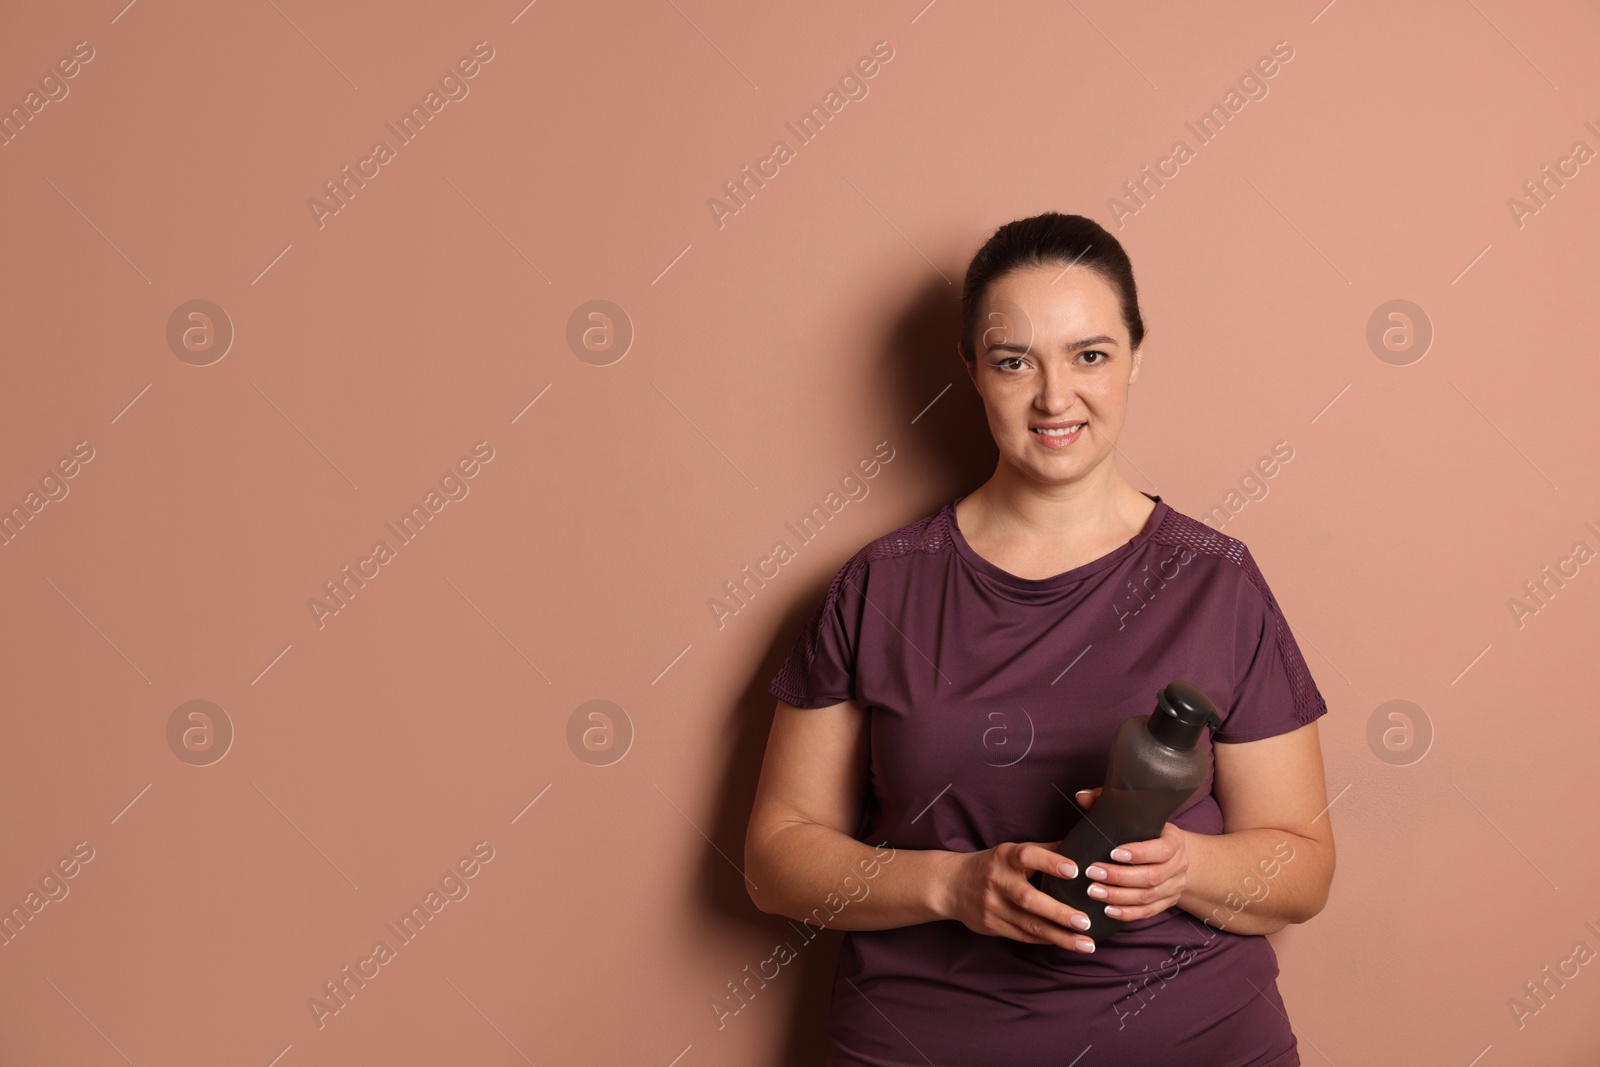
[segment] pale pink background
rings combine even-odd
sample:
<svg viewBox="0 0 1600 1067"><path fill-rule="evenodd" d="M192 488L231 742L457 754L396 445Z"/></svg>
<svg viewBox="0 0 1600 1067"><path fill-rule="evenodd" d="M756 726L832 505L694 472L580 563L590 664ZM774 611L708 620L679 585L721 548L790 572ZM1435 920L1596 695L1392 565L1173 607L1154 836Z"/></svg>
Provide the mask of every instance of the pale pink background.
<svg viewBox="0 0 1600 1067"><path fill-rule="evenodd" d="M7 224L1 268L0 503L9 510L81 439L95 456L0 554L6 621L0 904L9 909L79 840L96 854L0 955L0 1062L8 1064L817 1064L837 936L817 941L720 1030L711 1005L793 930L750 905L736 867L772 705L764 687L837 566L861 545L977 485L994 452L954 352L956 299L967 258L1000 222L1052 208L1111 226L1133 257L1151 334L1120 454L1129 481L1201 517L1283 439L1295 456L1224 529L1252 546L1332 707L1321 726L1340 862L1327 909L1272 938L1305 1064L1588 1064L1600 1045L1600 973L1587 966L1520 1029L1507 1003L1600 927L1593 673L1600 581L1587 566L1520 629L1507 602L1600 527L1594 436L1598 177L1588 165L1519 229L1506 202L1581 140L1600 150L1600 15L1579 3L1125 5L1101 3L751 5L720 2L349 4L72 2L10 6L0 37L0 103L15 104L81 39L95 56L0 154ZM482 839L496 850L469 889L320 1030L307 1001ZM707 604L880 440L897 450L870 489L720 630ZM347 608L318 629L306 605L482 439L495 457ZM306 205L479 40L495 49L468 87L320 230ZM706 205L881 40L895 54L826 128L720 230ZM1108 203L1280 40L1294 59L1120 229ZM592 298L620 304L637 333L624 359L598 368L567 349L567 318ZM237 333L225 359L192 367L167 348L167 318L193 298L220 304ZM220 704L237 733L221 762L191 767L167 747L168 717L193 698ZM593 767L568 748L568 718L592 698L620 704L635 734L623 760ZM1436 332L1421 361L1390 366L1367 346L1368 317L1393 298L1416 302ZM1368 745L1373 711L1395 698L1420 705L1435 734L1424 759L1396 767Z"/></svg>

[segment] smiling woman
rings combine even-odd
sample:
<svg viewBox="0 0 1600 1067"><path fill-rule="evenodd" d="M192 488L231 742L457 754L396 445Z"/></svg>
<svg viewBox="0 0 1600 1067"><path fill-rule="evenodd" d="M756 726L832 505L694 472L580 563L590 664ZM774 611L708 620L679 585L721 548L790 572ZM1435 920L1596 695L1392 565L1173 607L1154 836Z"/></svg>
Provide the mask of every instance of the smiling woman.
<svg viewBox="0 0 1600 1067"><path fill-rule="evenodd" d="M960 354L1000 454L993 474L983 485L863 547L843 565L768 689L779 700L746 839L747 873L757 907L794 918L809 914L845 871L880 844L898 851L868 896L830 921L845 931L830 1010L831 1064L900 1067L931 1062L1041 1067L1071 1062L1091 1048L1095 1064L1289 1067L1300 1063L1266 934L1317 915L1325 903L1335 861L1316 720L1328 710L1267 582L1245 545L1133 487L1117 471L1116 452L1145 334L1128 258L1114 237L1088 218L1051 213L1002 225L974 258L965 279ZM1213 696L1223 722L1207 740L1209 774L1160 831L1081 871L1053 849L1094 802L1073 792L1105 781L1111 739L1125 718L1149 711L1151 694L1178 678ZM1092 882L1087 891L1124 925L1112 935L1084 936L1088 916L1031 885L1034 871ZM1269 894L1240 909L1235 887L1288 851ZM1144 978L1161 974L1161 999L1136 1015L1127 999ZM1017 750L995 751L997 719L1017 727ZM1132 623L1128 590L1143 590Z"/></svg>

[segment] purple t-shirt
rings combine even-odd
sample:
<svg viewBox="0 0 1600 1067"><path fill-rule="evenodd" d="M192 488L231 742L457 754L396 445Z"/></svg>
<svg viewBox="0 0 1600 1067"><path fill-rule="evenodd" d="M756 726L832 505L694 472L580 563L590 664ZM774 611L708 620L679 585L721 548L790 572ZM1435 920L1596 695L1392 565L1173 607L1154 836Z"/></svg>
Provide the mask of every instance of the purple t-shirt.
<svg viewBox="0 0 1600 1067"><path fill-rule="evenodd" d="M971 852L1014 841L1057 841L1080 819L1073 792L1104 783L1112 735L1125 717L1152 712L1158 691L1175 679L1190 682L1213 699L1223 719L1216 742L1248 742L1297 729L1327 710L1280 609L1245 545L1147 495L1156 507L1137 536L1100 558L1046 579L1021 579L977 555L956 526L955 503L868 544L843 565L769 690L796 708L819 708L854 699L868 712L870 771L859 841L901 849ZM1137 1067L1183 1063L1204 1067L1287 1067L1301 1063L1277 986L1278 962L1266 937L1222 931L1174 907L1128 923L1089 954L976 933L955 919L844 935L830 1011L831 1064L907 1067L1004 1064L1008 1067ZM1169 821L1196 834L1223 832L1211 774ZM1268 882L1259 874L1239 887L1241 901Z"/></svg>

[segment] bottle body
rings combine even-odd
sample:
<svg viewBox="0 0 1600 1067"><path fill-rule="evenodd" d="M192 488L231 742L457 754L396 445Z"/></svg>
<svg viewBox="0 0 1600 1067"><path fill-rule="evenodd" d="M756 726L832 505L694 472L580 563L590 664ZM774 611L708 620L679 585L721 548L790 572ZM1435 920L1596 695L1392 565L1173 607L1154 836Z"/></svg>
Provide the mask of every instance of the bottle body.
<svg viewBox="0 0 1600 1067"><path fill-rule="evenodd" d="M1077 864L1078 877L1068 880L1043 872L1035 873L1033 884L1056 899L1089 915L1091 926L1084 933L1097 940L1118 932L1126 922L1104 914L1106 903L1086 894L1093 881L1083 872L1094 863L1114 863L1109 853L1120 845L1159 837L1169 817L1198 789L1209 771L1209 755L1198 747L1179 749L1160 743L1152 733L1150 715L1132 715L1116 731L1103 791L1056 849Z"/></svg>

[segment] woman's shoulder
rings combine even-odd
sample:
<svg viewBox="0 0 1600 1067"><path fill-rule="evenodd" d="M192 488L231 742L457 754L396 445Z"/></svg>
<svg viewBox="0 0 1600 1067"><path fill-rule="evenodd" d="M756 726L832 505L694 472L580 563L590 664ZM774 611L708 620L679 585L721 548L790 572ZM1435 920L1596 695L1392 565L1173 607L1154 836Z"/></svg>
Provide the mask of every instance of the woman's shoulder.
<svg viewBox="0 0 1600 1067"><path fill-rule="evenodd" d="M897 565L904 561L927 560L950 548L949 503L933 512L874 538L858 549L837 568L821 603L819 617L836 607L850 589L861 595L867 583L879 588L883 582L902 585L916 584L915 571Z"/></svg>
<svg viewBox="0 0 1600 1067"><path fill-rule="evenodd" d="M1176 552L1178 563L1183 564L1196 559L1209 561L1209 565L1232 575L1240 582L1248 584L1275 610L1276 601L1267 582L1248 545L1241 539L1178 510L1168 504L1166 512L1150 539L1153 544L1170 548Z"/></svg>
<svg viewBox="0 0 1600 1067"><path fill-rule="evenodd" d="M1248 556L1248 549L1243 541L1220 530L1177 509L1167 502L1167 508L1151 538L1154 544L1186 548L1197 555L1221 559L1239 567Z"/></svg>
<svg viewBox="0 0 1600 1067"><path fill-rule="evenodd" d="M935 510L897 528L874 538L858 549L844 565L845 569L860 570L876 562L921 555L927 556L940 554L951 547L949 513L952 503L945 503Z"/></svg>

